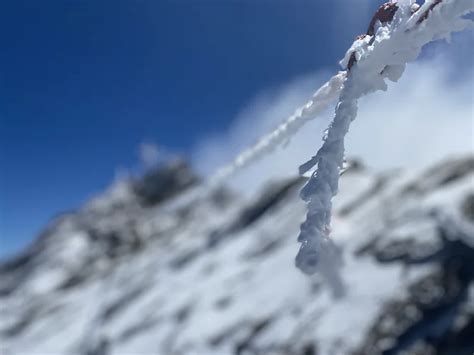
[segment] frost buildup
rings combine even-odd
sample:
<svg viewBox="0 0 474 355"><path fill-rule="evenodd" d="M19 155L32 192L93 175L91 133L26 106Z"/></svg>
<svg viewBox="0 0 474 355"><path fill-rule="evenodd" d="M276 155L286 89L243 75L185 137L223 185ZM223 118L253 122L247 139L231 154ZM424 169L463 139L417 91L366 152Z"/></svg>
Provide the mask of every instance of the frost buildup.
<svg viewBox="0 0 474 355"><path fill-rule="evenodd" d="M325 136L323 145L318 152L312 159L310 164L305 164L305 170L310 169L312 164L317 164L317 169L302 190L300 194L301 198L307 202L308 209L306 220L301 226L301 230L298 240L302 244L296 259L296 264L304 273L313 274L316 270L320 258L319 251L324 250L333 254L335 246L329 238L331 217L332 197L338 192L339 173L343 166L344 158L344 137L348 131L350 123L357 116L357 101L351 89L352 79L348 77L336 110L336 114Z"/></svg>
<svg viewBox="0 0 474 355"><path fill-rule="evenodd" d="M230 165L221 168L211 179L210 185L213 186L218 184L250 164L275 150L275 148L288 142L290 138L294 135L309 121L315 118L330 107L338 98L342 89L343 82L346 76L346 72L340 72L334 76L319 89L314 93L312 98L304 105L296 110L294 114L276 128L275 130L264 136L253 146L239 154Z"/></svg>
<svg viewBox="0 0 474 355"><path fill-rule="evenodd" d="M300 174L317 167L301 192L301 197L307 204L308 211L305 222L301 226L298 240L301 244L296 260L297 267L307 274L313 274L318 270L330 281L340 284L336 271L340 262L336 247L329 236L330 232L332 199L338 192L339 173L342 168L344 159L344 138L357 114L357 102L359 98L373 92L387 89L386 79L397 81L403 73L406 63L416 59L424 45L434 40L442 38L448 39L452 32L463 30L472 25L472 21L461 17L466 14L474 11L474 0L427 0L419 9L414 0L404 0L397 3L396 12L390 16L389 21L375 21L373 27L373 35L367 34L358 37L341 62L342 66L348 69L332 123L326 132L322 146L314 157L300 167ZM395 7L386 6L389 10Z"/></svg>

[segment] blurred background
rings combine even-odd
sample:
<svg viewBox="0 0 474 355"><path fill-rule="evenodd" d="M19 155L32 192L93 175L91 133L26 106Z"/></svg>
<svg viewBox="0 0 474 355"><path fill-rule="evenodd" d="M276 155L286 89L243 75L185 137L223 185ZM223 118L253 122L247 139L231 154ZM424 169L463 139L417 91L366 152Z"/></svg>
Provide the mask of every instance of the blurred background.
<svg viewBox="0 0 474 355"><path fill-rule="evenodd" d="M385 91L360 100L358 119L352 125L345 148L352 167L342 176L341 191L334 201L333 236L342 260L337 272L344 290L335 290L323 276L305 277L294 267L299 227L305 216L305 206L297 194L305 180L297 175L298 166L316 153L333 113L332 109L306 126L285 146L225 181L224 185L203 194L199 188L216 170L287 118L340 68L338 63L357 35L365 32L374 12L384 1L368 0L335 0L257 1L239 0L119 1L55 0L40 2L18 0L1 4L0 89L0 352L10 354L472 354L474 350L474 264L474 75L473 30L454 35L450 44L438 42L427 45L418 61L409 65L402 79Z"/></svg>

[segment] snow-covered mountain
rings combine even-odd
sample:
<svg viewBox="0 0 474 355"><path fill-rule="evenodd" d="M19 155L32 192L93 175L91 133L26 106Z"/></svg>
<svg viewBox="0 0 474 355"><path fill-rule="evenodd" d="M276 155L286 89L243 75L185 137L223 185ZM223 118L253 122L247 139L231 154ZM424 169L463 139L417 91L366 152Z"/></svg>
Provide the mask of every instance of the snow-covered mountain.
<svg viewBox="0 0 474 355"><path fill-rule="evenodd" d="M333 272L341 275L340 285L319 275L309 278L294 267L294 258L298 249L296 238L307 208L297 196L304 180L279 181L269 185L252 202L225 188L204 194L194 193L199 182L184 163L175 163L150 173L139 180L118 183L76 212L63 215L52 221L35 243L21 255L0 264L0 353L7 355L32 354L82 354L86 355L141 354L151 355L190 354L276 354L314 355L348 354L472 354L474 346L474 157L468 156L444 161L426 171L374 173L356 164L342 176L339 195L335 199L331 237L340 249L341 267Z"/></svg>

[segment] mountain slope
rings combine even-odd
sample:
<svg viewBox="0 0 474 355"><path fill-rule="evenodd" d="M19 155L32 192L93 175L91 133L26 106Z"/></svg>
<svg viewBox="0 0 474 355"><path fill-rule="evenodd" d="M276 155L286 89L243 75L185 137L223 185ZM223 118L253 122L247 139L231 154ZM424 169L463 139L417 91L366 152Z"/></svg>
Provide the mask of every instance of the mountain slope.
<svg viewBox="0 0 474 355"><path fill-rule="evenodd" d="M223 188L203 196L194 194L195 177L183 164L168 166L140 181L120 183L76 212L60 217L49 226L34 245L21 256L0 265L0 352L7 354L371 354L395 354L407 351L412 354L465 354L473 352L474 302L474 158L469 156L442 162L427 171L410 173L398 171L376 174L359 167L351 169L342 177L339 195L335 198L332 237L341 250L340 285L317 275L308 279L293 266L298 244L295 239L307 209L297 196L303 179L270 184L254 201L246 202L236 194Z"/></svg>

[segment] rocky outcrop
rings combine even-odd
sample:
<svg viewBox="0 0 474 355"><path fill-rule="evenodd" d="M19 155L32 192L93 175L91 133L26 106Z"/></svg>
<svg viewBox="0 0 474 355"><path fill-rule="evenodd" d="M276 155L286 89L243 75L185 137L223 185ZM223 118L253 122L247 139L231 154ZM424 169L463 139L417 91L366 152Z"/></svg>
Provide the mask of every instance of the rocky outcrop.
<svg viewBox="0 0 474 355"><path fill-rule="evenodd" d="M198 179L187 164L187 163L181 160L170 162L167 166L156 168L148 172L142 177L133 183L133 189L140 202L146 206L152 206L157 204L182 192L186 189L197 183Z"/></svg>

